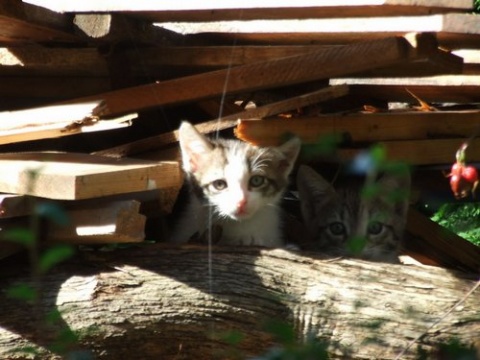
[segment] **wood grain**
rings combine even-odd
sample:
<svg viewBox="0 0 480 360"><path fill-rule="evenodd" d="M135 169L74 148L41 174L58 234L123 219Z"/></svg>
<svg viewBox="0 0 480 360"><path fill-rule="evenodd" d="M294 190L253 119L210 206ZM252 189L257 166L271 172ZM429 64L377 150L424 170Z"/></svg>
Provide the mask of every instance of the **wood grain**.
<svg viewBox="0 0 480 360"><path fill-rule="evenodd" d="M0 175L0 191L8 193L25 194L54 199L72 200L98 197L161 188L168 188L177 186L182 182L178 162L149 162L131 159L117 160L98 156L70 153L16 153L18 154L0 154L0 165L4 170Z"/></svg>
<svg viewBox="0 0 480 360"><path fill-rule="evenodd" d="M94 96L77 99L71 102L82 102L102 99L107 105L99 115L116 115L164 105L177 104L221 95L225 92L229 94L274 87L291 85L331 77L337 77L353 73L381 67L392 66L422 57L421 51L415 51L408 41L403 38L392 37L370 42L363 42L346 46L325 49L302 55L294 56L240 66L172 80L99 94ZM352 62L354 56L357 60Z"/></svg>
<svg viewBox="0 0 480 360"><path fill-rule="evenodd" d="M374 142L398 140L420 140L429 138L433 139L445 137L454 138L467 138L476 131L480 124L480 111L439 111L435 112L407 111L405 112L365 113L324 115L315 117L302 117L289 119L281 118L271 118L260 121L244 120L240 121L236 130L237 137L243 140L264 146L279 145L284 139L286 134L293 134L299 137L306 143L314 143L323 136L332 134L341 135L347 138L352 142Z"/></svg>

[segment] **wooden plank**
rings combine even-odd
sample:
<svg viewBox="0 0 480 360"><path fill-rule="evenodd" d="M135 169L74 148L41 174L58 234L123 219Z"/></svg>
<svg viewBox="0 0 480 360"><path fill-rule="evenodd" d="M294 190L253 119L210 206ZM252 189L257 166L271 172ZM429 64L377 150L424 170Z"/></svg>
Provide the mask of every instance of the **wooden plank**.
<svg viewBox="0 0 480 360"><path fill-rule="evenodd" d="M196 127L201 133L208 133L236 126L239 118L261 118L279 114L279 113L314 104L324 101L344 96L348 93L348 87L339 87L329 87L313 92L270 104L224 116L220 118L197 124ZM95 152L94 154L103 156L116 157L122 157L135 155L146 152L165 147L167 145L178 141L178 130L165 133L108 149Z"/></svg>
<svg viewBox="0 0 480 360"><path fill-rule="evenodd" d="M0 74L11 76L63 76L108 77L108 69L105 56L101 55L96 48L54 48L30 44L21 46L9 47L0 47Z"/></svg>
<svg viewBox="0 0 480 360"><path fill-rule="evenodd" d="M160 73L167 66L171 69L183 68L184 70L195 71L223 68L242 65L258 61L266 61L274 58L298 55L324 49L325 46L312 45L272 46L240 46L205 46L148 48L128 52L130 57L140 57L143 71L148 71L153 74ZM379 69L374 69L366 73L357 74L357 76L379 77L392 76L399 77L410 76L425 76L449 73L461 73L463 69L463 63L462 58L446 52L432 51L430 55L421 61L417 61L393 68ZM135 70L140 73L140 68Z"/></svg>
<svg viewBox="0 0 480 360"><path fill-rule="evenodd" d="M164 29L197 39L204 39L217 44L231 44L234 39L239 44L247 45L260 44L278 45L283 44L301 44L334 45L354 43L360 41L369 41L390 36L404 36L410 33L436 33L441 46L448 49L473 48L479 48L480 27L476 14L466 14L451 13L423 16L410 16L351 18L344 17L323 19L315 19L307 18L291 20L257 20L247 21L188 22L162 22L156 24Z"/></svg>
<svg viewBox="0 0 480 360"><path fill-rule="evenodd" d="M406 90L406 88L426 102L431 103L462 103L471 104L480 102L480 83L473 85L384 85L350 85L351 94L367 101L372 100L380 100L388 102L404 102L418 104Z"/></svg>
<svg viewBox="0 0 480 360"><path fill-rule="evenodd" d="M474 103L480 101L480 75L444 75L440 76L408 78L339 78L330 80L330 85L348 84L351 88L351 93L364 98L369 98L383 100L391 102L403 102L418 103L406 90L406 88L423 100L430 103L439 102Z"/></svg>
<svg viewBox="0 0 480 360"><path fill-rule="evenodd" d="M135 200L109 201L96 200L95 202L82 202L71 205L63 210L68 222L62 225L49 222L45 232L45 240L49 243L90 244L127 243L144 241L146 217L140 213L140 202ZM21 218L14 217L0 219L0 225L3 231L7 232L11 229L30 228L30 219L26 217ZM0 258L10 255L13 249L23 250L21 246L15 248L16 244L2 241L0 245Z"/></svg>
<svg viewBox="0 0 480 360"><path fill-rule="evenodd" d="M134 200L141 203L140 213L148 217L156 217L171 213L177 196L182 184L181 182L173 187L130 193L107 196L101 198L102 203L108 203L130 201ZM0 219L4 219L29 216L33 214L32 205L32 198L26 195L4 194L0 194ZM77 208L91 208L96 206L99 201L98 197L93 199L79 200L74 202L70 201L62 201L45 199L37 200L43 203L55 203L67 211L74 210ZM161 161L178 161L181 159L172 157Z"/></svg>
<svg viewBox="0 0 480 360"><path fill-rule="evenodd" d="M102 13L77 13L74 17L75 31L79 36L86 37L91 41L103 43L108 42L129 42L134 41L137 43L159 44L174 40L181 40L179 36L171 32L168 32L158 27L152 25L150 21L143 21L138 17L134 19L128 16L122 14Z"/></svg>
<svg viewBox="0 0 480 360"><path fill-rule="evenodd" d="M69 136L82 133L111 130L126 127L131 124L131 120L137 117L137 114L131 114L119 118L107 120L101 120L92 116L93 110L99 105L99 101L90 103L53 106L17 111L0 112L0 144L7 144L32 140Z"/></svg>
<svg viewBox="0 0 480 360"><path fill-rule="evenodd" d="M74 200L98 197L154 189L177 187L182 180L178 162L150 162L131 159L114 160L109 158L82 154L66 153L45 153L32 153L0 154L0 165L4 170L0 175L0 191L5 193L24 194L54 199Z"/></svg>
<svg viewBox="0 0 480 360"><path fill-rule="evenodd" d="M476 246L445 228L437 224L413 208L409 208L406 230L413 236L406 236L405 248L412 257L416 258L421 262L425 262L425 258L441 266L476 273L480 272L480 247ZM417 256L422 253L424 256Z"/></svg>
<svg viewBox="0 0 480 360"><path fill-rule="evenodd" d="M267 119L259 121L240 120L236 132L236 136L245 141L264 146L279 145L284 139L286 134L293 134L299 137L304 143L315 143L321 136L336 134L348 139L353 143L389 141L394 140L419 140L446 137L467 138L476 132L480 124L480 111L472 111L403 112L374 113L337 114L312 117L301 117L292 119L278 118Z"/></svg>
<svg viewBox="0 0 480 360"><path fill-rule="evenodd" d="M53 98L59 101L98 93L111 90L111 80L107 77L90 77L74 76L70 77L56 76L47 76L3 76L0 88L0 96L3 98L22 98L49 99Z"/></svg>
<svg viewBox="0 0 480 360"><path fill-rule="evenodd" d="M28 197L22 195L8 194L0 194L0 219L15 217L21 217L31 215L31 208Z"/></svg>
<svg viewBox="0 0 480 360"><path fill-rule="evenodd" d="M365 42L339 47L320 50L312 53L245 65L177 79L99 94L95 96L77 99L71 102L82 102L101 99L105 100L106 106L104 110L100 115L115 115L159 106L196 100L218 96L226 92L230 94L267 88L290 85L349 74L368 70L374 68L392 66L409 61L417 60L423 57L422 49L414 49L406 39L393 37L371 42ZM357 60L352 62L352 57Z"/></svg>
<svg viewBox="0 0 480 360"><path fill-rule="evenodd" d="M144 240L145 234L144 232L146 220L146 216L140 214L140 202L133 200L123 200L125 201L106 202L96 201L96 204L77 206L66 211L69 223L61 226L52 224L49 228L47 235L49 242L77 244L92 244L123 243L140 242Z"/></svg>
<svg viewBox="0 0 480 360"><path fill-rule="evenodd" d="M254 19L324 17L379 16L383 15L428 14L439 12L468 11L472 10L472 2L465 0L352 0L325 0L320 2L309 0L301 0L293 2L287 0L267 1L260 2L252 0L247 0L240 3L228 2L221 2L210 0L200 2L192 0L186 0L181 2L170 0L159 2L154 2L150 0L138 0L134 2L126 0L105 0L101 1L87 0L80 2L61 2L54 0L26 0L30 2L41 6L46 6L61 12L112 12L121 11L129 13L134 12L153 21L165 21L166 19L178 21L207 21L240 19L249 20Z"/></svg>
<svg viewBox="0 0 480 360"><path fill-rule="evenodd" d="M46 9L39 8L28 4L24 4L20 1L10 0L3 0L0 4L0 43L18 44L35 42L44 43L52 43L56 42L65 43L71 43L80 42L80 39L69 31L72 25L70 16L53 12Z"/></svg>

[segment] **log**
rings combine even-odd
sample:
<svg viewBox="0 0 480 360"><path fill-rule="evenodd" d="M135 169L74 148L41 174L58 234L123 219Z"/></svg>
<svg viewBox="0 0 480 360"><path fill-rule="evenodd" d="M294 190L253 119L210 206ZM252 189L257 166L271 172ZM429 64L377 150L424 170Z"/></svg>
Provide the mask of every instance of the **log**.
<svg viewBox="0 0 480 360"><path fill-rule="evenodd" d="M52 359L55 355L45 349L61 326L78 334L80 340L73 349L92 352L96 359L140 358L145 359L207 359L244 358L263 354L276 343L271 332L264 327L271 320L283 321L292 325L299 340L314 335L326 343L332 358L367 359L392 359L401 354L401 359L416 359L422 351L431 359L436 348L454 338L469 346L480 339L479 296L472 292L476 283L471 275L433 267L384 264L348 259L326 259L314 254L290 252L282 249L266 250L249 247L230 248L215 247L210 262L208 248L189 245L178 248L157 244L139 248L133 248L76 259L54 269L44 276L41 287L46 291L33 314L31 305L7 297L3 291L0 295L0 357L5 358L21 346L36 346L42 359ZM3 262L0 267L4 288L18 282L31 284L29 277L12 270L12 263ZM56 308L62 315L57 327L41 326L41 316ZM234 334L239 339L236 345L223 340Z"/></svg>

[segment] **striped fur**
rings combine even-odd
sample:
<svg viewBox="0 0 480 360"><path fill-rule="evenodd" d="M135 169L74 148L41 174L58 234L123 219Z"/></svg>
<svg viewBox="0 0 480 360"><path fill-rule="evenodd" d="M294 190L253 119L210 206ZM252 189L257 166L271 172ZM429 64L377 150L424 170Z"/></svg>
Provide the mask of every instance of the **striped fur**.
<svg viewBox="0 0 480 360"><path fill-rule="evenodd" d="M270 247L283 246L281 230L280 217L278 206L284 191L288 184L288 178L300 149L300 140L293 139L278 147L260 148L238 140L226 139L209 139L201 134L189 123L183 122L179 130L179 136L184 170L193 193L187 211L177 226L172 240L176 242L186 242L196 234L203 235L210 226L221 230L220 244L241 245L257 245Z"/></svg>
<svg viewBox="0 0 480 360"><path fill-rule="evenodd" d="M306 249L324 252L334 256L345 256L350 255L370 260L389 262L397 262L400 249L402 236L405 225L408 203L409 175L385 175L377 181L378 191L375 196L367 200L360 195L363 184L359 179L350 180L333 188L323 177L307 166L301 166L297 175L297 183L301 204L302 213L307 233ZM404 192L404 197L400 196L400 200L391 201L389 196L400 190Z"/></svg>

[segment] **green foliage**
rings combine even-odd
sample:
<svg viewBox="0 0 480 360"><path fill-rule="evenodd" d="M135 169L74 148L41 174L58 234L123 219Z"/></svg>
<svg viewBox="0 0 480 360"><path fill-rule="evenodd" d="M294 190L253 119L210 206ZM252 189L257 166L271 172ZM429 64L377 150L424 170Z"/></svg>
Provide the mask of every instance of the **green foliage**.
<svg viewBox="0 0 480 360"><path fill-rule="evenodd" d="M347 244L347 248L350 254L355 255L361 254L361 253L366 245L367 240L365 237L361 236L354 236L348 240Z"/></svg>
<svg viewBox="0 0 480 360"><path fill-rule="evenodd" d="M39 260L39 270L42 274L46 272L59 263L71 257L74 253L73 247L66 245L58 245L45 251L41 256Z"/></svg>
<svg viewBox="0 0 480 360"><path fill-rule="evenodd" d="M32 302L37 299L38 292L37 294L37 292L34 288L27 284L18 284L7 288L7 295L10 297L14 299L21 300L27 302Z"/></svg>
<svg viewBox="0 0 480 360"><path fill-rule="evenodd" d="M7 231L3 234L2 240L14 242L19 244L27 248L34 246L36 242L35 233L29 229L21 228L12 229Z"/></svg>
<svg viewBox="0 0 480 360"><path fill-rule="evenodd" d="M476 13L480 13L480 0L474 0L474 12Z"/></svg>
<svg viewBox="0 0 480 360"><path fill-rule="evenodd" d="M476 245L480 247L480 203L448 203L441 206L431 219L440 225L448 229Z"/></svg>
<svg viewBox="0 0 480 360"><path fill-rule="evenodd" d="M301 157L307 159L314 159L319 157L326 156L334 154L337 149L339 145L343 140L341 134L329 134L325 135L322 135L315 143L311 144L302 144L302 152Z"/></svg>
<svg viewBox="0 0 480 360"><path fill-rule="evenodd" d="M265 354L261 356L253 358L252 360L325 360L329 359L327 348L328 348L328 342L323 342L312 336L308 337L306 341L302 342L297 340L296 338L294 329L292 325L276 321L267 325L267 329L275 338L280 345L273 347Z"/></svg>
<svg viewBox="0 0 480 360"><path fill-rule="evenodd" d="M35 206L35 214L52 222L56 224L61 226L68 225L69 219L66 213L62 207L55 203L49 202L41 202Z"/></svg>

